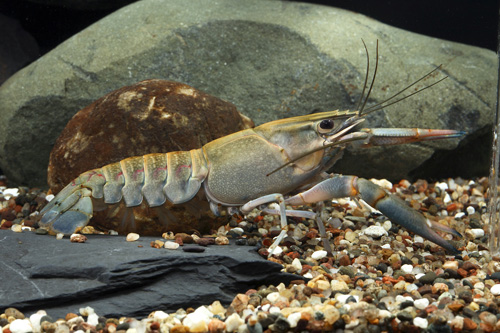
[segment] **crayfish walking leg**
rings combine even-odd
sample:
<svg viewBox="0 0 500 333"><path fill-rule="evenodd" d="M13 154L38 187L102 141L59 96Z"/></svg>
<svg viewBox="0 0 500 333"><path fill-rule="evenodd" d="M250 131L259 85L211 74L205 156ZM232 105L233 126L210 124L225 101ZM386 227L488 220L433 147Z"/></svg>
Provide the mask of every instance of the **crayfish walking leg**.
<svg viewBox="0 0 500 333"><path fill-rule="evenodd" d="M386 216L393 222L401 225L407 229L439 245L452 254L456 254L461 253L454 246L445 240L435 232L432 228L438 229L452 234L458 237L462 237L459 233L453 229L440 224L432 222L423 216L422 214L408 206L404 201L397 197L390 194L379 186L368 180L354 176L344 176L336 175L319 183L307 191L300 193L285 200L285 203L289 205L303 205L343 197L359 197L371 206L382 212Z"/></svg>

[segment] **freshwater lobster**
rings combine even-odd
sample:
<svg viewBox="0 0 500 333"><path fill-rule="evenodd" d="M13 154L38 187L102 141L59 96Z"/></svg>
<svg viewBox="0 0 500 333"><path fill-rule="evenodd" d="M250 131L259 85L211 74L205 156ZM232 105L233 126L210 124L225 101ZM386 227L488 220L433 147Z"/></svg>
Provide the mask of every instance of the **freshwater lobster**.
<svg viewBox="0 0 500 333"><path fill-rule="evenodd" d="M368 114L412 95L416 92L383 106L387 102L434 72L437 68L428 74L385 101L369 108L365 107L374 83L378 65L378 47L377 43L377 60L373 77L367 95L363 98L367 85L369 69L369 56L365 83L357 111L333 111L317 113L273 121L251 129L243 130L209 142L201 148L187 151L149 154L130 158L83 173L69 184L51 201L41 211L40 225L55 233L71 234L87 225L93 214L94 205L111 205L124 201L127 207L139 206L144 197L150 207L162 207L168 199L173 205L190 201L200 190L204 191L214 214L220 214L219 207L227 207L232 211L237 208L244 214L261 205L274 202L279 204L279 210L267 209L267 212L280 215L282 231L270 248L271 253L286 235L287 215L317 217L316 213L287 210L285 205L293 206L319 202L338 197L358 197L384 214L392 221L456 254L458 250L435 232L434 228L460 236L458 232L446 226L431 222L404 202L368 180L352 176L325 173L341 157L343 149L349 144L365 147L460 137L464 132L452 130L379 128L354 130ZM324 227L321 222L317 224L325 239ZM303 192L289 196L298 190L307 189ZM431 87L442 79L417 91Z"/></svg>

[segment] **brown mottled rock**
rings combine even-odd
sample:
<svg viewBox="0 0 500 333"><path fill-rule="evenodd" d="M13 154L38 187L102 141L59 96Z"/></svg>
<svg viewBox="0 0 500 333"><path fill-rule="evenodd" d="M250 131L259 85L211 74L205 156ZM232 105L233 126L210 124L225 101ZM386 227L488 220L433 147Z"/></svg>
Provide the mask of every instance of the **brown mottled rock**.
<svg viewBox="0 0 500 333"><path fill-rule="evenodd" d="M252 126L254 122L239 113L234 105L181 83L154 79L140 82L111 92L78 112L68 123L57 140L51 153L48 169L48 182L52 192L57 193L68 183L82 173L133 156L172 151L182 151L198 148L215 139ZM166 231L165 224L158 221L157 209L150 209L144 202L141 206L133 208L136 223L128 223L127 211L122 204L119 208L95 213L91 223L106 229L113 229L122 233L135 232L142 234L160 234ZM194 229L206 232L223 222L221 218L216 219L210 211L202 193L186 204L173 206L168 203L168 230L179 231L190 231Z"/></svg>

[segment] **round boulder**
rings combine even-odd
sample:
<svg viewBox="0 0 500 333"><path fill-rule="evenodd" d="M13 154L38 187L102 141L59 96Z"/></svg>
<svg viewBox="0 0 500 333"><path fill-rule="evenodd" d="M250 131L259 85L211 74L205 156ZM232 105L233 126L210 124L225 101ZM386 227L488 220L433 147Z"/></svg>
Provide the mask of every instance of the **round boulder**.
<svg viewBox="0 0 500 333"><path fill-rule="evenodd" d="M253 126L253 121L239 113L233 104L209 95L185 84L170 81L153 79L144 81L113 91L81 110L71 119L58 138L50 155L48 170L48 184L55 194L81 173L133 156L138 156L153 153L188 150L202 147L206 143L223 136ZM176 231L196 229L205 232L227 220L216 219L210 211L207 203L203 206L204 196L200 195L187 204L174 206L167 211L147 208L146 204L133 208L136 223L129 221L131 214L122 204L109 210L95 213L92 221L94 225L123 232L137 231L143 234L157 234L165 231L165 221L169 219L168 230Z"/></svg>

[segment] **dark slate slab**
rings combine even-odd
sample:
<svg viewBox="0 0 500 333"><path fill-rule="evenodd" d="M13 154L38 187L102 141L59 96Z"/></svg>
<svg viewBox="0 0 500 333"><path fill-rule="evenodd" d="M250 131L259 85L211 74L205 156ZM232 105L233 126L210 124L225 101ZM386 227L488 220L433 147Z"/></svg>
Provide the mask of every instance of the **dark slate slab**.
<svg viewBox="0 0 500 333"><path fill-rule="evenodd" d="M195 307L219 300L224 304L229 304L237 293L266 284L288 283L300 276L281 272L282 266L261 258L252 247L231 245L225 246L208 246L203 253L184 252L180 248L175 251L150 247L150 242L156 237L141 237L137 242L126 242L124 236L109 236L89 235L87 243L71 243L68 238L57 240L51 236L40 236L31 232L15 233L9 230L0 230L1 261L0 266L0 314L6 307L14 307L27 314L44 308L53 318L63 317L69 312L78 312L80 307L91 306L98 315L110 317L130 316L140 318L155 310L175 311L179 308Z"/></svg>

